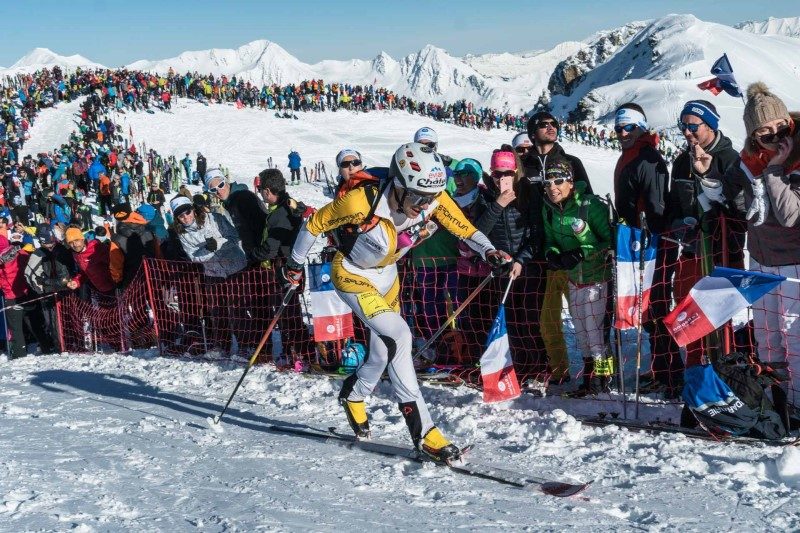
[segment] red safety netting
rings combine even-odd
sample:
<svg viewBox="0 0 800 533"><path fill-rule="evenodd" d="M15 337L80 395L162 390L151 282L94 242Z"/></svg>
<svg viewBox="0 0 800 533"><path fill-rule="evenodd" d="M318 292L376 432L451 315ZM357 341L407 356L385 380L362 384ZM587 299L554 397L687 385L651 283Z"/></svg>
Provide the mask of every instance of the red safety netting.
<svg viewBox="0 0 800 533"><path fill-rule="evenodd" d="M614 309L614 288L611 259L604 294L570 283L565 271L548 271L544 263L531 262L512 285L505 305L509 340L516 371L521 383L532 379L553 383L581 381L590 368L583 360L595 354L598 333L607 353L616 355L615 374L622 362L629 393L638 370L645 392L680 391L684 368L720 354L739 351L758 354L762 361L789 361L797 377L800 336L800 284L786 282L729 325L683 349L679 348L660 321L715 264L755 270L743 248L745 224L721 218L703 220L695 229L680 228L661 235L648 313L644 316L641 353L637 349L637 329L618 332L611 328ZM95 294L82 299L71 295L58 303L64 350L85 351L106 348L117 350L155 346L165 355L198 355L212 353L250 357L279 306L284 292L274 268L250 268L224 279L207 277L200 264L148 259L133 282L117 297ZM417 349L422 345L490 273L481 259L460 257L456 249L451 257L432 258L411 254L397 265L401 283L401 312L414 334ZM415 355L417 366L451 373L477 386L481 382L477 365L508 282L508 277L492 279L428 349ZM315 344L312 332L308 292L296 294L287 307L258 359L297 369L337 370L345 340ZM354 317L354 341L368 347L368 330ZM797 267L762 268L766 271L800 278ZM793 390L799 390L795 376Z"/></svg>

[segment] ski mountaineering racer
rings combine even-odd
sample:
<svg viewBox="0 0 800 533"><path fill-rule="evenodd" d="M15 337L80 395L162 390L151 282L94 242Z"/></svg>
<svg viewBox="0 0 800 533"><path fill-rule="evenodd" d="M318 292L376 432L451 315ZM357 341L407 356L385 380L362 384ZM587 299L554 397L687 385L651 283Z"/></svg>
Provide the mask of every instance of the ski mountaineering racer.
<svg viewBox="0 0 800 533"><path fill-rule="evenodd" d="M421 394L412 361L412 332L400 312L400 283L396 264L412 247L428 237L439 225L463 240L491 264L497 267L510 263L511 258L505 252L494 249L489 240L471 224L448 194L443 192L447 181L445 167L441 159L431 148L419 143L409 143L401 146L393 155L388 178L379 184L355 188L320 209L309 218L301 229L284 272L286 282L297 285L302 281L304 261L317 236L340 227L336 253L332 262L331 278L336 291L371 331L369 355L363 366L345 380L339 398L354 432L358 438L369 438L369 424L364 402L374 389L387 366L390 379L415 447L435 460L449 462L460 458L460 449L451 443L434 424Z"/></svg>

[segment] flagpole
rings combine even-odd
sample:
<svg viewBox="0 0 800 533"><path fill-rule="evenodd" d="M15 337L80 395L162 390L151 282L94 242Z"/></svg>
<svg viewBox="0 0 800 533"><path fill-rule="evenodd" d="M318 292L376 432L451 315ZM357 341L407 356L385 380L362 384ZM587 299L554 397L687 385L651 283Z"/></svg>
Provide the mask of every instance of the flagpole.
<svg viewBox="0 0 800 533"><path fill-rule="evenodd" d="M638 314L637 333L637 346L636 365L635 388L635 419L639 419L640 393L640 376L642 349L642 335L643 303L643 291L645 262L646 234L646 229L647 225L645 212L640 212L640 232L639 261L639 281L637 293L637 310Z"/></svg>
<svg viewBox="0 0 800 533"><path fill-rule="evenodd" d="M510 277L508 284L506 288L502 299L500 305L504 305L508 295L510 291L511 286L515 278L514 277Z"/></svg>

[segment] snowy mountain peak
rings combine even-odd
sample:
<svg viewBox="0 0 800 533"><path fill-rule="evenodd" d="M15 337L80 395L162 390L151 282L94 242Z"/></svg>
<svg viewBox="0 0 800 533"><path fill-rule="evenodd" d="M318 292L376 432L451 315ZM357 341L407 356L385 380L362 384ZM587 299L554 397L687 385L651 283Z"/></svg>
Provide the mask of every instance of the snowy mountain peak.
<svg viewBox="0 0 800 533"><path fill-rule="evenodd" d="M770 17L766 20L758 21L749 21L743 22L734 26L736 28L751 33L766 35L771 35L800 38L800 17L796 17L778 18Z"/></svg>
<svg viewBox="0 0 800 533"><path fill-rule="evenodd" d="M56 53L47 48L37 47L26 54L11 66L7 71L28 72L58 66L69 69L73 69L77 67L92 68L106 68L78 54L67 56L63 56Z"/></svg>

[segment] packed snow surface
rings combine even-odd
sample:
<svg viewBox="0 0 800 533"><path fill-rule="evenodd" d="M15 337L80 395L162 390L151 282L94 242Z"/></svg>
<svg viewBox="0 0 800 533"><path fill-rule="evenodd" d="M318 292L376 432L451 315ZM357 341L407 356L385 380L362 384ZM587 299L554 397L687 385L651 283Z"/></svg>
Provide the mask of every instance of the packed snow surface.
<svg viewBox="0 0 800 533"><path fill-rule="evenodd" d="M787 531L800 529L800 454L797 449L695 441L681 435L654 435L585 426L566 413L589 414L620 409L611 401L523 397L504 404L484 405L477 390L422 386L434 419L457 444L475 444L470 459L556 480L594 482L583 494L566 500L465 476L431 464L418 464L268 430L271 424L347 428L337 402L338 380L278 371L266 365L252 369L221 423L224 431L212 431L205 419L218 413L243 370L243 362L159 357L154 350L130 354L66 354L0 362L0 531L241 531L510 530ZM386 165L393 149L429 121L402 112L300 114L300 120L277 119L270 113L179 100L173 113L128 113L117 117L126 132L165 155L204 152L211 166L222 162L236 178L248 183L270 155L281 167L290 148L298 149L307 165L321 159L330 165L338 148L353 145L371 165ZM473 156L486 163L492 148L510 139L512 132L484 132L435 123L442 151L458 157ZM407 431L387 383L380 384L368 406L373 430L378 437L407 444ZM69 134L76 103L42 112L32 130L32 138L25 151L34 152L58 146ZM582 157L596 189L608 192L616 153L566 144L567 150ZM292 194L316 206L327 200L319 185L306 184L292 189ZM641 408L645 418L675 419L676 409L651 401Z"/></svg>

